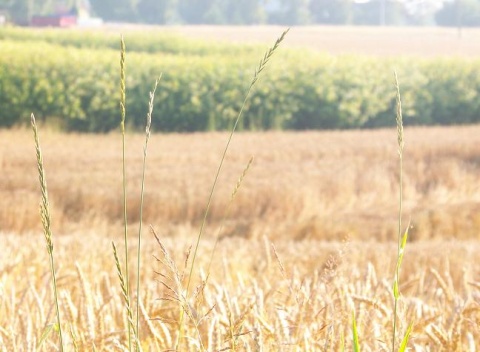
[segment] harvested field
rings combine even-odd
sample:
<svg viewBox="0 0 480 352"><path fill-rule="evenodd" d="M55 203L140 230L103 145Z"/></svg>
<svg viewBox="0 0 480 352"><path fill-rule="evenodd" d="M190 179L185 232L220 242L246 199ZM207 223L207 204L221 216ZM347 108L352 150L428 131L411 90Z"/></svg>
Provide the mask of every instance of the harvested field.
<svg viewBox="0 0 480 352"><path fill-rule="evenodd" d="M194 287L186 300L182 295L191 258L190 249L194 243L210 187L227 135L222 133L152 135L148 157L144 215L146 224L152 224L162 244L158 244L145 225L140 276L140 338L143 350L166 350L174 348L179 335L187 337L178 343L181 351L257 350L272 351L338 351L351 348L351 315L355 311L362 351L389 350L392 333L393 309L391 290L396 259L396 217L398 205L398 178L396 130L286 133L242 133L235 135L219 184L205 236L200 245L193 278ZM478 180L480 151L478 143L479 126L406 129L404 215L413 224L401 274L397 332L399 340L410 322L414 323L409 346L418 351L474 351L479 344L480 302L480 267L476 258L478 250L480 189ZM67 350L126 350L125 309L110 242L122 243L121 139L117 134L81 135L42 131L41 138L51 203L61 319L66 335L64 339ZM48 327L55 321L46 250L37 207L40 200L33 141L30 130L0 131L0 164L2 172L0 187L0 237L5 252L0 258L0 351L56 351L59 337ZM143 135L127 135L127 151L130 234L137 229ZM227 212L232 190L252 154L255 159ZM182 329L178 327L181 303L190 307ZM208 272L215 237L219 235L220 240ZM128 248L132 258L136 251L135 243Z"/></svg>
<svg viewBox="0 0 480 352"><path fill-rule="evenodd" d="M50 125L39 128L51 207L42 206L42 221L49 224L45 209L51 208L53 234L42 230L38 205L41 199L32 131L0 129L0 239L3 251L0 260L0 351L59 351L63 342L66 351L348 351L401 351L402 337L410 331L409 351L476 351L480 343L480 267L478 262L480 219L480 165L479 126L405 128L403 215L403 227L410 223L406 248L397 245L399 172L396 130L354 131L237 133L227 155L203 236L196 251L195 247L210 188L228 136L224 133L154 134L150 140L147 165L142 247L137 244L144 135L127 133L127 179L129 235L127 247L123 247L122 142L118 133L99 135L64 134L50 130ZM461 39L453 29L388 29L381 33L368 28L304 28L294 31L289 45L315 47L337 54L354 53L391 56L478 55L478 31L463 31ZM213 32L210 27L165 28L204 38L233 41L263 41L262 35L278 28L226 28ZM356 347L352 337L354 315L360 342ZM137 315L139 328L132 324ZM244 169L253 155L253 164ZM137 268L136 253L141 253ZM135 350L135 335L140 343Z"/></svg>
<svg viewBox="0 0 480 352"><path fill-rule="evenodd" d="M335 54L356 54L391 57L408 56L433 57L444 56L477 57L480 53L480 30L475 28L465 28L460 32L455 28L429 27L371 27L357 26L353 27L345 26L303 26L292 28L285 43L286 47L308 48ZM268 43L284 29L280 26L173 26L159 27L129 26L130 30L153 30L175 32L190 37L228 43ZM106 29L116 31L120 29L114 26Z"/></svg>
<svg viewBox="0 0 480 352"><path fill-rule="evenodd" d="M299 239L341 240L346 234L355 239L385 241L395 239L398 201L398 162L395 130L288 133L242 133L235 136L213 205L209 223L216 229L226 215L224 236L258 238L271 233L277 238ZM466 127L410 128L406 130L407 137L405 155L405 219L412 222L412 239L478 239L480 224L480 185L478 177L480 170L480 146L478 142L479 126ZM117 135L81 135L50 132L43 136L44 154L56 233L65 234L99 226L99 230L113 231L122 222L121 161L121 141ZM146 223L162 226L197 226L203 214L214 173L227 137L224 133L152 135L147 168L145 211ZM24 233L40 229L38 218L38 189L33 145L29 131L10 131L0 132L0 164L4 173L0 189L0 223L2 232ZM130 223L138 222L137 205L139 201L143 135L129 135L127 142L128 184L130 207ZM255 159L227 215L224 211L236 183L251 156Z"/></svg>

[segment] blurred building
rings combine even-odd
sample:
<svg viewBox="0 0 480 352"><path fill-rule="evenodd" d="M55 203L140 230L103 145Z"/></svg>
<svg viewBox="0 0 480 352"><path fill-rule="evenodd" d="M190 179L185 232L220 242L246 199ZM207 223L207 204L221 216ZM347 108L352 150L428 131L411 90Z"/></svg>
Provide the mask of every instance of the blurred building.
<svg viewBox="0 0 480 352"><path fill-rule="evenodd" d="M76 0L74 5L71 7L67 7L63 1L59 1L55 7L55 11L51 14L45 15L36 15L31 18L30 25L36 27L61 27L84 26L97 26L103 23L102 19L93 17L91 15L91 6L89 0Z"/></svg>

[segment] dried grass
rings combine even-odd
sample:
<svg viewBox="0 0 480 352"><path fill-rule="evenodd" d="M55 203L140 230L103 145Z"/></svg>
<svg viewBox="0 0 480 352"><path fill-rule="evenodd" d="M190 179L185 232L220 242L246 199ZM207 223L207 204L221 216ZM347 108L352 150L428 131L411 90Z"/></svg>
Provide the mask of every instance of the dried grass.
<svg viewBox="0 0 480 352"><path fill-rule="evenodd" d="M425 207L443 212L441 217L431 216L425 226L437 232L414 229L400 277L402 297L394 314L391 305L391 274L395 265L394 228L389 228L396 205L396 177L395 146L380 141L392 139L394 131L240 134L232 146L216 203L212 203L211 224L199 246L190 295L186 288L193 231L201 220L205 186L211 181L211 169L225 136L221 134L151 136L151 165L158 165L147 182L159 186L148 193L143 216L161 230L128 250L141 252L139 267L147 269L130 273L132 281L138 279L142 350L220 351L232 350L339 351L343 340L350 350L351 312L355 311L363 350L386 350L392 335L391 319L396 313L400 331L405 331L407 322L416 321L409 347L420 351L473 351L480 342L478 327L480 319L478 243L473 241L479 232L474 215L479 194L475 176L478 172L478 127L409 129L409 157L405 162L405 213L414 214L412 224ZM111 239L121 239L122 199L117 197L122 186L115 175L121 174L121 160L116 155L116 136L85 136L50 133L44 136L44 155L54 155L43 161L50 172L50 203L57 230L55 239L59 300L63 313L64 343L66 350L128 350L124 298L112 288L117 276L126 281L117 258L116 267L108 250ZM2 351L48 351L58 348L58 338L52 333L46 335L55 320L55 307L50 302L49 272L44 270L47 253L38 250L38 242L26 234L39 233L40 228L2 227L1 239L7 249L0 258L0 347ZM34 162L21 152L31 153L20 144L16 148L0 149L6 182L0 191L8 196L0 199L19 199L16 191L34 195ZM242 183L242 189L225 219L225 206L231 197L231 187L242 173L240 162L255 153L256 163ZM0 145L23 139L24 131L2 131ZM218 241L212 228L225 220L234 229ZM142 180L136 171L141 163L133 154L126 155L133 179ZM2 207L5 220L29 210L10 206L13 202ZM447 211L451 205L468 208L465 214ZM128 135L129 145L139 145L140 136ZM416 168L428 164L427 177ZM466 241L447 241L453 235ZM215 245L217 250L212 262L210 254ZM139 220L129 213L131 224ZM186 321L178 320L183 311ZM351 235L342 243L343 234Z"/></svg>
<svg viewBox="0 0 480 352"><path fill-rule="evenodd" d="M365 131L287 133L252 133L238 134L227 158L225 171L219 183L217 196L212 205L207 236L213 236L225 215L224 209L246 161L254 154L255 161L224 222L223 238L239 236L257 238L272 234L277 238L340 240L348 235L353 239L393 240L396 232L395 223L397 191L395 149L395 132L391 130ZM479 126L441 128L407 128L409 143L405 150L409 157L404 161L404 213L414 226L409 235L411 241L448 238L467 240L477 238L480 225L480 189L477 184L480 167ZM121 171L120 143L115 135L92 136L43 132L42 139L46 167L50 177L49 197L57 236L82 231L87 228L100 232L117 232L122 222L121 180L117 179ZM187 227L197 227L202 217L208 190L225 138L225 133L183 135L151 135L149 156L151 169L146 178L147 184L152 185L145 196L144 221L167 230L170 234ZM3 161L3 173L0 185L0 232L26 233L39 229L35 172L28 131L0 131L0 157ZM133 186L140 184L143 136L127 134L127 143L132 146L126 155L130 180L128 191L130 210L128 220L132 230L138 227L139 190Z"/></svg>
<svg viewBox="0 0 480 352"><path fill-rule="evenodd" d="M362 346L367 350L384 350L391 336L392 307L389 295L396 243L381 244L350 241L334 276L325 281L323 270L332 253L339 253L344 247L343 243L312 240L298 241L282 239L274 240L277 255L286 271L284 276L272 252L273 261L268 259L264 239L245 239L236 237L219 242L208 284L186 301L190 311L185 324L185 334L188 338L182 340L181 351L196 351L202 344L207 351L216 351L234 346L239 350L256 350L258 345L264 350L339 351L341 336L351 337L350 327L351 309L355 308ZM480 277L480 268L476 260L479 247L475 242L425 242L410 244L402 272L402 282L409 283L408 289L399 289L403 294L399 308L399 328L402 332L407 322L416 321L410 347L421 351L437 351L445 344L444 350L472 351L469 346L480 344L478 325L480 321L479 289L469 284L470 278ZM59 288L61 308L66 331L73 330L79 350L92 350L94 344L98 350L112 351L127 347L124 317L124 301L117 291L117 274L109 252L110 241L106 233L85 233L81 235L58 236ZM9 251L0 256L0 345L6 351L33 351L47 325L54 321L54 309L51 303L48 276L44 263L46 253L38 254L36 242L29 237L3 234L2 242ZM172 295L172 289L179 293L160 273L172 276L172 268L179 274L181 288L185 283L183 275L185 255L195 231L179 232L174 238L159 232L164 249L176 266L165 260L162 250L152 236L144 236L141 284L141 314L142 346L144 350L167 350L172 348L178 331L179 303L177 299L161 299ZM210 262L209 254L214 241L207 238L200 247L198 269L205 270ZM52 333L37 351L48 351L56 348L56 341ZM446 299L442 284L429 268L438 271L451 292L452 301ZM73 350L73 338L65 334L66 350ZM195 276L194 288L201 284L203 278ZM346 347L350 349L350 339L346 338ZM440 258L431 253L442 253ZM158 263L153 256L163 260Z"/></svg>

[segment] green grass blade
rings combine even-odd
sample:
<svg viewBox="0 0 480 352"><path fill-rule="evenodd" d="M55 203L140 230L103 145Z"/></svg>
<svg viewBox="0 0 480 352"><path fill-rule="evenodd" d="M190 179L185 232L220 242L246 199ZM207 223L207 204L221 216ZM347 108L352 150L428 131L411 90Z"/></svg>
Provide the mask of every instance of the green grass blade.
<svg viewBox="0 0 480 352"><path fill-rule="evenodd" d="M397 258L396 269L393 288L393 292L395 300L398 300L400 294L399 291L399 276L401 267L403 260L404 255L407 241L408 237L408 231L410 224L405 231L400 242L400 247L399 252Z"/></svg>
<svg viewBox="0 0 480 352"><path fill-rule="evenodd" d="M410 323L407 329L400 345L399 351L397 352L402 352L406 351L406 350L408 343L413 327L413 323Z"/></svg>
<svg viewBox="0 0 480 352"><path fill-rule="evenodd" d="M400 295L399 290L398 284L398 280L399 279L395 278L393 286L393 293L395 301L397 301Z"/></svg>
<svg viewBox="0 0 480 352"><path fill-rule="evenodd" d="M343 352L345 352L345 339L343 331L342 330L340 337L340 350Z"/></svg>
<svg viewBox="0 0 480 352"><path fill-rule="evenodd" d="M409 227L411 225L408 225L406 230L405 231L401 241L399 254L397 262L398 271L400 270L404 255L405 251L405 249L408 237L408 233Z"/></svg>
<svg viewBox="0 0 480 352"><path fill-rule="evenodd" d="M352 324L353 342L353 346L354 352L360 352L360 349L359 340L357 326L356 322L355 313L353 313L352 316Z"/></svg>
<svg viewBox="0 0 480 352"><path fill-rule="evenodd" d="M57 324L55 323L51 323L53 324L48 324L43 331L41 336L38 342L37 347L40 348L43 344L48 336L50 335L52 331L58 330Z"/></svg>

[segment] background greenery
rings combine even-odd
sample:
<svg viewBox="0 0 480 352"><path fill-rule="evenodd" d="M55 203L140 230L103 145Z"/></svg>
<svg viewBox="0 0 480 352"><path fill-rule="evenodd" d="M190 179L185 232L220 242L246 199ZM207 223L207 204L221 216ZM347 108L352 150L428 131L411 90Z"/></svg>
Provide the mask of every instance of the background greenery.
<svg viewBox="0 0 480 352"><path fill-rule="evenodd" d="M417 25L434 24L450 26L480 26L480 2L476 0L376 0L357 1L347 0L225 0L90 0L92 14L101 17L106 21L163 24L260 24L268 23L294 25L314 24L405 25ZM54 13L59 6L69 9L85 1L77 0L0 0L0 10L6 10L13 21L19 24L27 24L32 15L38 14L43 15Z"/></svg>
<svg viewBox="0 0 480 352"><path fill-rule="evenodd" d="M334 56L306 50L284 50L255 90L239 127L244 130L365 128L391 126L396 122L390 117L395 115L395 95L391 85L393 69L397 70L402 81L404 117L406 125L443 125L476 123L480 121L480 60L463 58L385 58L361 56ZM30 112L35 112L36 118L69 131L107 132L117 127L119 119L118 35L105 32L63 31L7 28L0 30L0 44L2 48L0 59L0 126L24 125L29 123ZM214 44L153 31L148 37L139 32L131 32L126 36L127 50L127 108L129 128L143 129L149 92L156 77L164 72L155 103L153 129L165 131L192 131L225 130L230 128L238 111L257 57L264 51L263 46L250 45Z"/></svg>

